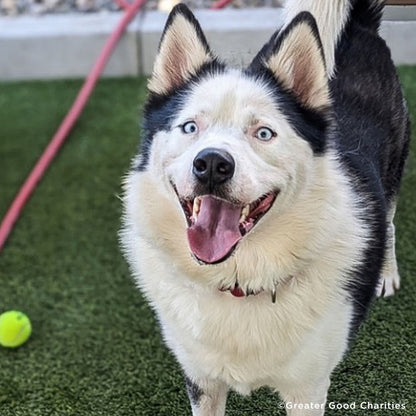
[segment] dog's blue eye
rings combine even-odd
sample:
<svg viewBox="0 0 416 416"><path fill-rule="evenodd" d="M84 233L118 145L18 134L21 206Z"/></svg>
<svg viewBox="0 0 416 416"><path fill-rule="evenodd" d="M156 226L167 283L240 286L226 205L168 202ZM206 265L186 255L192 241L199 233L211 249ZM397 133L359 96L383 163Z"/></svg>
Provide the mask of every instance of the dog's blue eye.
<svg viewBox="0 0 416 416"><path fill-rule="evenodd" d="M192 134L197 132L198 131L198 127L196 123L193 121L189 121L182 125L182 129L183 133L188 134Z"/></svg>
<svg viewBox="0 0 416 416"><path fill-rule="evenodd" d="M262 127L258 129L255 135L258 139L264 141L268 141L272 139L277 134L270 129L266 127Z"/></svg>

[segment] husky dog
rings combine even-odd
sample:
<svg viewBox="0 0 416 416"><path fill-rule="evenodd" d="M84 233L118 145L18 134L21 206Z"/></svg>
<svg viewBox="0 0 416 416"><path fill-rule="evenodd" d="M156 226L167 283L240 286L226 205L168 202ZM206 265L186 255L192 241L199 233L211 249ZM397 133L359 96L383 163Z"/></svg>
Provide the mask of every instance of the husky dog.
<svg viewBox="0 0 416 416"><path fill-rule="evenodd" d="M393 217L409 139L408 117L400 86L388 47L377 34L384 4L377 0L292 0L287 4L287 20L245 69L230 69L214 55L194 15L182 4L174 8L168 19L148 86L149 93L144 112L144 133L140 152L126 180L124 224L121 235L123 247L137 282L158 315L165 340L183 369L194 416L224 416L227 392L230 388L245 395L265 384L278 392L288 405L288 415L323 415L332 370L338 365L377 291L389 296L400 286L395 255Z"/></svg>

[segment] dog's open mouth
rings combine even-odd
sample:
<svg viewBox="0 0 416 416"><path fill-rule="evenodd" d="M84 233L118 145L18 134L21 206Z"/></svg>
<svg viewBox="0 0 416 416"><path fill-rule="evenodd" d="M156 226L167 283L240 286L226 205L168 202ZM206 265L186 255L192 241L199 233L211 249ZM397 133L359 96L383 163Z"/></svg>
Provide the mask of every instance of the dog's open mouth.
<svg viewBox="0 0 416 416"><path fill-rule="evenodd" d="M237 244L242 238L246 234L251 231L256 224L271 208L276 198L278 192L270 192L252 203L245 205L238 205L212 195L207 195L196 198L192 200L180 200L188 224L187 235L190 248L193 254L199 261L210 264L222 262L228 258L233 252Z"/></svg>

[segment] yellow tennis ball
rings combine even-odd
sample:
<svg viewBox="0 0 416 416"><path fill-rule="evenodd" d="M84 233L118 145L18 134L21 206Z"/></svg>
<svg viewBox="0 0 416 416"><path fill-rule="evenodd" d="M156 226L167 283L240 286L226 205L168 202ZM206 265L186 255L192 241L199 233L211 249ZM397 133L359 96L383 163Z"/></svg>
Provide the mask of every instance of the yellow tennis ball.
<svg viewBox="0 0 416 416"><path fill-rule="evenodd" d="M24 313L17 311L11 310L4 313L0 315L0 345L7 347L13 348L18 347L27 341L30 336L32 329L30 321L28 317Z"/></svg>

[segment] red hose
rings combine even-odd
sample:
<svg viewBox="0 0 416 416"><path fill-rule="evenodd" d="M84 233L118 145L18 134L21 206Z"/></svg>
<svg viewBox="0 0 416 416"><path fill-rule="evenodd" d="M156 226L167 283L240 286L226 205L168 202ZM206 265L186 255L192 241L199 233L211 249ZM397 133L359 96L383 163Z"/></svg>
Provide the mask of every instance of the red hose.
<svg viewBox="0 0 416 416"><path fill-rule="evenodd" d="M226 6L232 2L234 0L217 0L211 7L211 9L216 10L216 9L220 9Z"/></svg>
<svg viewBox="0 0 416 416"><path fill-rule="evenodd" d="M127 8L121 20L106 42L100 54L76 98L70 110L34 167L13 201L0 226L0 253L9 235L25 204L34 190L38 182L61 147L82 111L98 79L110 57L113 50L126 27L139 10L142 5L146 0L134 0Z"/></svg>
<svg viewBox="0 0 416 416"><path fill-rule="evenodd" d="M115 1L119 6L120 7L124 9L128 9L130 5L127 0L115 0Z"/></svg>

